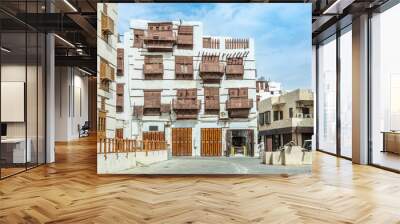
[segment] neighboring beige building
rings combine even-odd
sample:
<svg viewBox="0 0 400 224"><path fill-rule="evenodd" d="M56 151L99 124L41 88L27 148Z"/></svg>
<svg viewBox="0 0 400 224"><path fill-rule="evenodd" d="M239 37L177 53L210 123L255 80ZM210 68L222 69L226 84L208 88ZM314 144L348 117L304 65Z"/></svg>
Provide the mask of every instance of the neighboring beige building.
<svg viewBox="0 0 400 224"><path fill-rule="evenodd" d="M311 140L313 133L313 109L314 105L313 100L313 92L310 90L299 89L285 93L279 96L273 96L259 102L259 117L258 121L259 133L264 143L265 152L277 149L287 143L291 141L295 142L298 145L303 145L305 140Z"/></svg>

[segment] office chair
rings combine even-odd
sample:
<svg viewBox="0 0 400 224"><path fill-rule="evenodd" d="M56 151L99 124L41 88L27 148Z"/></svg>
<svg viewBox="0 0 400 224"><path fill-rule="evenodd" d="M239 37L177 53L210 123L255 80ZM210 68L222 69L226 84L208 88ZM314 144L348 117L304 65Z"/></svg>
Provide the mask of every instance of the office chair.
<svg viewBox="0 0 400 224"><path fill-rule="evenodd" d="M89 134L90 124L89 126L89 121L85 121L84 125L83 126L79 128L79 137L87 137Z"/></svg>

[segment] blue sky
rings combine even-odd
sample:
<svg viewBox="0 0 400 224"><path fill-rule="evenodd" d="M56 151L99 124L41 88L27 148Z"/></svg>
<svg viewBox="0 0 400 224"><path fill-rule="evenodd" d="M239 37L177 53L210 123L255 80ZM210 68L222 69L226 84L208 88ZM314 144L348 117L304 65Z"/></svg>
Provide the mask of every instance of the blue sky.
<svg viewBox="0 0 400 224"><path fill-rule="evenodd" d="M122 34L129 30L129 20L134 19L139 19L165 21L174 20L199 21L203 22L204 35L227 36L242 38L250 37L254 39L255 43L256 64L258 76L263 76L268 79L282 83L284 89L288 90L298 88L311 88L311 4L268 4L264 3L252 4L246 4L242 3L232 4L221 3L217 4L202 3L202 4L191 3L185 4L181 3L173 4L147 3L143 4L119 3L119 16L118 31Z"/></svg>

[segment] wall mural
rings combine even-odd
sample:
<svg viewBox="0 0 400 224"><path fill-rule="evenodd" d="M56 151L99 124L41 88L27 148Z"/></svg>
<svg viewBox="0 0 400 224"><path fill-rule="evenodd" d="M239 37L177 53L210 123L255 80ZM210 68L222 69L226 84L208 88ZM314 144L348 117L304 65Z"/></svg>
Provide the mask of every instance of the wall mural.
<svg viewBox="0 0 400 224"><path fill-rule="evenodd" d="M98 3L98 91L98 125L97 170L99 174L271 174L311 172L312 159L311 143L313 132L313 94L311 90L311 42L310 5L305 4L207 4L104 4ZM281 8L292 10L297 17L280 15ZM288 46L300 51L283 58ZM234 14L227 20L221 10ZM287 30L275 30L283 24L287 24ZM283 83L289 88L284 91L279 83ZM298 74L306 75L297 81ZM274 139L275 144L266 144ZM303 66L299 71L299 64Z"/></svg>

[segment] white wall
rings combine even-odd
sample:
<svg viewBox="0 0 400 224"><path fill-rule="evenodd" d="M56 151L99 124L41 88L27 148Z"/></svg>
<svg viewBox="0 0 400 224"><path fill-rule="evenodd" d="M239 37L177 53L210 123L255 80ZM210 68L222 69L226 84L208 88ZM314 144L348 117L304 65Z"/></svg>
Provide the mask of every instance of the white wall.
<svg viewBox="0 0 400 224"><path fill-rule="evenodd" d="M75 68L69 67L56 67L55 96L55 141L67 141L79 138L78 124L82 126L86 120L88 122L88 78L81 72Z"/></svg>
<svg viewBox="0 0 400 224"><path fill-rule="evenodd" d="M42 72L42 67L22 64L16 63L11 63L1 65L1 78L2 82L22 82L26 87L26 108L23 100L22 104L22 108L14 109L15 110L21 110L22 116L26 111L26 120L24 117L21 122L7 122L7 137L14 138L14 137L19 138L27 136L31 143L30 147L32 152L32 161L35 162L37 157L40 163L44 163L44 152L45 148L44 137L44 126L45 122L43 113L44 107L44 96L43 81L44 75ZM2 112L11 113L15 113L11 107L5 107L1 108ZM20 94L24 95L24 89L20 90ZM48 152L53 152L49 147ZM2 94L2 98L8 96ZM38 152L40 156L36 156Z"/></svg>

